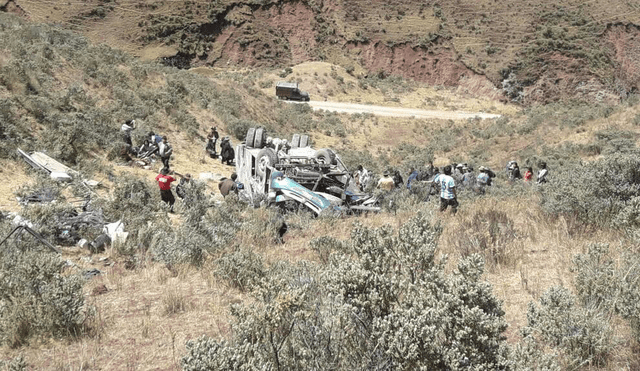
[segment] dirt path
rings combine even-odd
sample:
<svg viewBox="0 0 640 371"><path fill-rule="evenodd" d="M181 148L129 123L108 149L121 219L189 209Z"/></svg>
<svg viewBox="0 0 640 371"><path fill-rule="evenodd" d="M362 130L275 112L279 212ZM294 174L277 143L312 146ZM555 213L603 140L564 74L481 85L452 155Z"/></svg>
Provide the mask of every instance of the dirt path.
<svg viewBox="0 0 640 371"><path fill-rule="evenodd" d="M309 101L308 104L315 110L324 110L342 113L368 113L381 116L402 117L431 118L444 119L461 120L478 117L482 119L493 118L498 118L502 115L477 112L453 111L431 110L425 110L409 108L392 107L346 103L318 101Z"/></svg>

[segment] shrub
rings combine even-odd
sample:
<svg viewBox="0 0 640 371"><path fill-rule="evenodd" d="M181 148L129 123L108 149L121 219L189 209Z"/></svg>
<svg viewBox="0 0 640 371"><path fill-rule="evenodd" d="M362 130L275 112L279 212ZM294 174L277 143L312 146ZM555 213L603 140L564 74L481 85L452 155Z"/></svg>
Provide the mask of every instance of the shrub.
<svg viewBox="0 0 640 371"><path fill-rule="evenodd" d="M432 226L422 214L406 222L396 234L390 227L371 229L356 225L349 240L340 243L329 238L313 242L320 251L319 243L329 243L327 265L318 266L305 262L295 265L280 263L270 269L260 285L251 292L254 299L250 305L233 305L233 337L227 342L218 342L206 337L187 342L187 354L182 360L183 370L228 368L241 369L246 367L282 369L310 369L322 364L327 369L365 370L373 367L393 369L458 369L472 365L477 368L496 369L504 366L505 339L502 334L506 327L500 302L494 297L488 284L480 280L483 272L483 260L476 254L460 261L455 272L445 274L445 262L435 260L436 243L440 230Z"/></svg>
<svg viewBox="0 0 640 371"><path fill-rule="evenodd" d="M216 275L228 281L232 286L244 291L248 291L257 286L266 273L266 269L264 265L262 257L252 251L245 248L246 249L236 249L236 251L230 254L226 254L216 261Z"/></svg>
<svg viewBox="0 0 640 371"><path fill-rule="evenodd" d="M185 311L187 308L187 304L185 296L178 288L174 287L164 291L162 298L162 304L164 311L164 315L171 315L179 313Z"/></svg>
<svg viewBox="0 0 640 371"><path fill-rule="evenodd" d="M572 269L575 273L575 285L577 294L583 304L587 306L595 306L607 313L620 315L628 320L635 340L640 342L640 308L637 304L640 298L640 290L638 283L640 276L640 260L636 253L624 252L618 265L611 257L608 245L602 244L591 244L585 254L579 254L574 257Z"/></svg>
<svg viewBox="0 0 640 371"><path fill-rule="evenodd" d="M85 307L82 289L84 282L79 275L63 275L64 262L56 255L48 252L22 251L18 249L4 248L0 256L0 342L15 347L26 344L31 337L36 336L76 337L86 334L88 330L87 321L91 316L91 311Z"/></svg>
<svg viewBox="0 0 640 371"><path fill-rule="evenodd" d="M350 171L354 171L360 165L370 171L379 171L381 167L378 161L373 156L370 151L358 151L346 149L341 151L339 155L342 161L345 165Z"/></svg>
<svg viewBox="0 0 640 371"><path fill-rule="evenodd" d="M595 225L621 228L638 226L638 221L635 216L637 204L634 200L640 190L640 160L637 156L630 154L615 154L585 165L570 165L550 172L548 185L542 188L541 206L548 212L554 215L563 215L576 218L578 221Z"/></svg>
<svg viewBox="0 0 640 371"><path fill-rule="evenodd" d="M155 258L171 266L179 264L191 264L199 267L203 262L205 249L210 243L206 235L198 233L193 229L188 227L181 227L175 232L170 230L160 234L156 234L150 248Z"/></svg>
<svg viewBox="0 0 640 371"><path fill-rule="evenodd" d="M603 150L601 150L603 154L612 154L626 152L632 152L636 146L635 143L637 135L633 132L619 130L612 128L606 130L602 130L595 133L596 143Z"/></svg>
<svg viewBox="0 0 640 371"><path fill-rule="evenodd" d="M404 168L414 167L417 169L423 168L425 165L434 160L434 151L432 148L420 147L405 142L394 148L393 157L399 159Z"/></svg>
<svg viewBox="0 0 640 371"><path fill-rule="evenodd" d="M561 369L557 359L557 354L548 354L544 353L543 346L536 341L534 337L529 335L525 337L522 341L510 349L506 358L511 370L517 370L528 371L535 370L560 371Z"/></svg>
<svg viewBox="0 0 640 371"><path fill-rule="evenodd" d="M539 305L530 302L527 315L528 325L523 332L538 335L546 342L562 350L568 363L572 367L587 365L601 366L606 364L614 345L612 338L613 333L606 315L595 307L582 307L576 304L574 297L568 289L561 287L552 287L543 294L539 301Z"/></svg>
<svg viewBox="0 0 640 371"><path fill-rule="evenodd" d="M152 185L150 181L124 173L120 173L117 177L111 199L99 199L92 203L92 207L96 209L102 208L105 214L106 219L111 220L122 220L125 224L126 229L135 235L137 230L145 227L151 222L156 220L157 213L162 210L162 206L159 195L159 191L152 189Z"/></svg>
<svg viewBox="0 0 640 371"><path fill-rule="evenodd" d="M227 130L233 134L235 138L241 141L244 141L246 137L249 128L261 126L258 123L251 120L242 119L233 121L227 123Z"/></svg>
<svg viewBox="0 0 640 371"><path fill-rule="evenodd" d="M279 75L280 78L285 78L292 73L293 73L293 69L290 67L285 67L287 68L283 69Z"/></svg>
<svg viewBox="0 0 640 371"><path fill-rule="evenodd" d="M22 355L20 355L16 357L9 361L0 361L0 369L4 370L5 371L27 371L27 365Z"/></svg>
<svg viewBox="0 0 640 371"><path fill-rule="evenodd" d="M326 236L315 238L310 241L310 245L312 249L317 253L320 259L323 263L327 263L332 253L343 250L343 243L335 238Z"/></svg>

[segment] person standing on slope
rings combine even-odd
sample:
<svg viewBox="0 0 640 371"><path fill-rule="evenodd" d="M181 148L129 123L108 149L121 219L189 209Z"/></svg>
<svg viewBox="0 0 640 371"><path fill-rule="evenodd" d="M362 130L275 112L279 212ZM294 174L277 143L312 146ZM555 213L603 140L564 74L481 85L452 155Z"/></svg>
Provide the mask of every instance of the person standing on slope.
<svg viewBox="0 0 640 371"><path fill-rule="evenodd" d="M172 147L169 143L166 136L162 136L162 142L159 143L158 149L158 153L161 158L162 161L165 168L169 169L169 161L171 156L173 152L173 148Z"/></svg>
<svg viewBox="0 0 640 371"><path fill-rule="evenodd" d="M541 162L539 166L540 166L540 170L538 171L537 178L537 182L538 184L542 184L547 182L547 178L546 180L548 174L547 165L545 162Z"/></svg>
<svg viewBox="0 0 640 371"><path fill-rule="evenodd" d="M457 200L456 187L454 179L451 176L451 165L446 165L443 170L444 174L440 174L435 177L433 181L435 187L440 186L440 212L445 211L450 205L453 215L457 212L458 203Z"/></svg>
<svg viewBox="0 0 640 371"><path fill-rule="evenodd" d="M390 172L388 171L384 171L383 176L378 182L377 187L377 188L388 192L393 190L395 188L395 184L394 179L390 176Z"/></svg>
<svg viewBox="0 0 640 371"><path fill-rule="evenodd" d="M171 183L177 180L169 174L174 174L169 172L168 168L164 167L158 175L157 175L155 179L158 183L160 189L160 193L162 201L166 203L170 208L170 212L173 213L173 207L175 202L175 198L171 189Z"/></svg>

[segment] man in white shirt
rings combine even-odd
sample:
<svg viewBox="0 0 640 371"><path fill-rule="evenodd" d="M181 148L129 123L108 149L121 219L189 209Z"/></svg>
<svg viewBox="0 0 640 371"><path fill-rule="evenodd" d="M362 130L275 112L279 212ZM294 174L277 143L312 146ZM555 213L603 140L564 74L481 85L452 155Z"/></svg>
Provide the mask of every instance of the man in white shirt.
<svg viewBox="0 0 640 371"><path fill-rule="evenodd" d="M545 162L541 162L540 165L540 169L537 176L537 183L539 184L546 183L547 181L546 177L547 177L548 172L546 163Z"/></svg>
<svg viewBox="0 0 640 371"><path fill-rule="evenodd" d="M132 132L135 128L135 124L136 124L135 120L127 120L121 127L121 131L124 142L130 146L132 146L131 134Z"/></svg>
<svg viewBox="0 0 640 371"><path fill-rule="evenodd" d="M452 212L454 215L457 211L458 204L457 199L455 181L451 175L451 165L446 165L443 170L444 174L439 174L434 178L433 182L436 187L439 186L441 191L440 196L441 203L440 204L440 211L445 211L449 205L451 208Z"/></svg>

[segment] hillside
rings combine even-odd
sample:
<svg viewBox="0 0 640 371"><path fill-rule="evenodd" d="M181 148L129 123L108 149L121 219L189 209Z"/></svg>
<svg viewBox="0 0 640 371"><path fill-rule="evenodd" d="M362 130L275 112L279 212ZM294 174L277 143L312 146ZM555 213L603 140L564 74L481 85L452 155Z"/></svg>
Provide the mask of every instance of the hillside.
<svg viewBox="0 0 640 371"><path fill-rule="evenodd" d="M569 1L559 5L554 1L540 0L519 2L462 0L453 2L302 0L241 1L235 0L198 1L129 0L51 1L6 0L3 10L16 12L30 21L53 23L82 33L97 43L105 43L146 59L162 59L166 63L181 67L212 66L287 67L310 61L323 61L343 66L358 75L394 75L434 85L460 87L477 96L492 96L494 87L502 90L501 98L528 104L572 99L615 102L638 89L640 78L640 10L635 3L626 1Z"/></svg>
<svg viewBox="0 0 640 371"><path fill-rule="evenodd" d="M282 65L276 60L255 60L251 68L232 59L212 60L213 67L175 68L153 60L173 46L139 43L145 28L136 25L150 16L211 4L192 2L132 2L120 1L45 3L14 0L3 8L23 15L0 14L0 175L0 238L10 234L14 212L34 223L34 228L63 251L60 256L44 253L29 235L0 247L0 369L35 370L126 369L130 370L275 369L364 370L377 369L464 369L471 365L486 369L525 370L614 370L639 368L640 320L639 298L640 164L637 148L640 100L634 93L619 102L570 100L524 107L500 102L494 86L480 73L467 87L368 72L365 65L340 57L345 44L324 45L337 59ZM123 164L120 125L132 117L140 122L132 137L136 144L151 130L168 136L175 149L172 166L177 172L230 174L234 169L210 158L202 162L205 132L214 125L237 145L249 127L264 125L270 134L288 138L294 133L309 133L316 147L333 147L351 170L363 163L377 179L385 169L398 169L406 179L410 167L424 168L428 160L441 167L454 162L489 166L499 174L484 194L471 187L460 187L458 214L438 213L440 200L421 187L393 192L379 214L313 217L304 211L280 215L275 208L249 207L232 196L222 200L215 181L196 181L187 200L178 200L174 214L161 202L155 178L160 162L148 170ZM56 184L27 166L14 150L43 151L104 185L86 208L112 222L123 220L128 239L95 253L60 239L59 220L83 211L73 202L85 194L79 183ZM299 81L317 99L453 111L480 111L503 115L497 119L448 120L383 117L313 111L307 104L288 104L273 98L273 84L280 79ZM511 159L538 170L541 162L549 164L549 182L541 185L508 180L503 166ZM55 193L56 203L19 205L14 197L44 191ZM259 3L251 13L232 6L221 13L241 17L273 9ZM67 27L75 21L78 33L32 20L46 17ZM90 241L100 235L101 227L85 227L76 232ZM282 244L275 242L275 230L283 220L289 225ZM296 2L271 5L301 7L301 12L311 5ZM249 32L249 22L235 25ZM412 5L404 3L408 19Z"/></svg>

